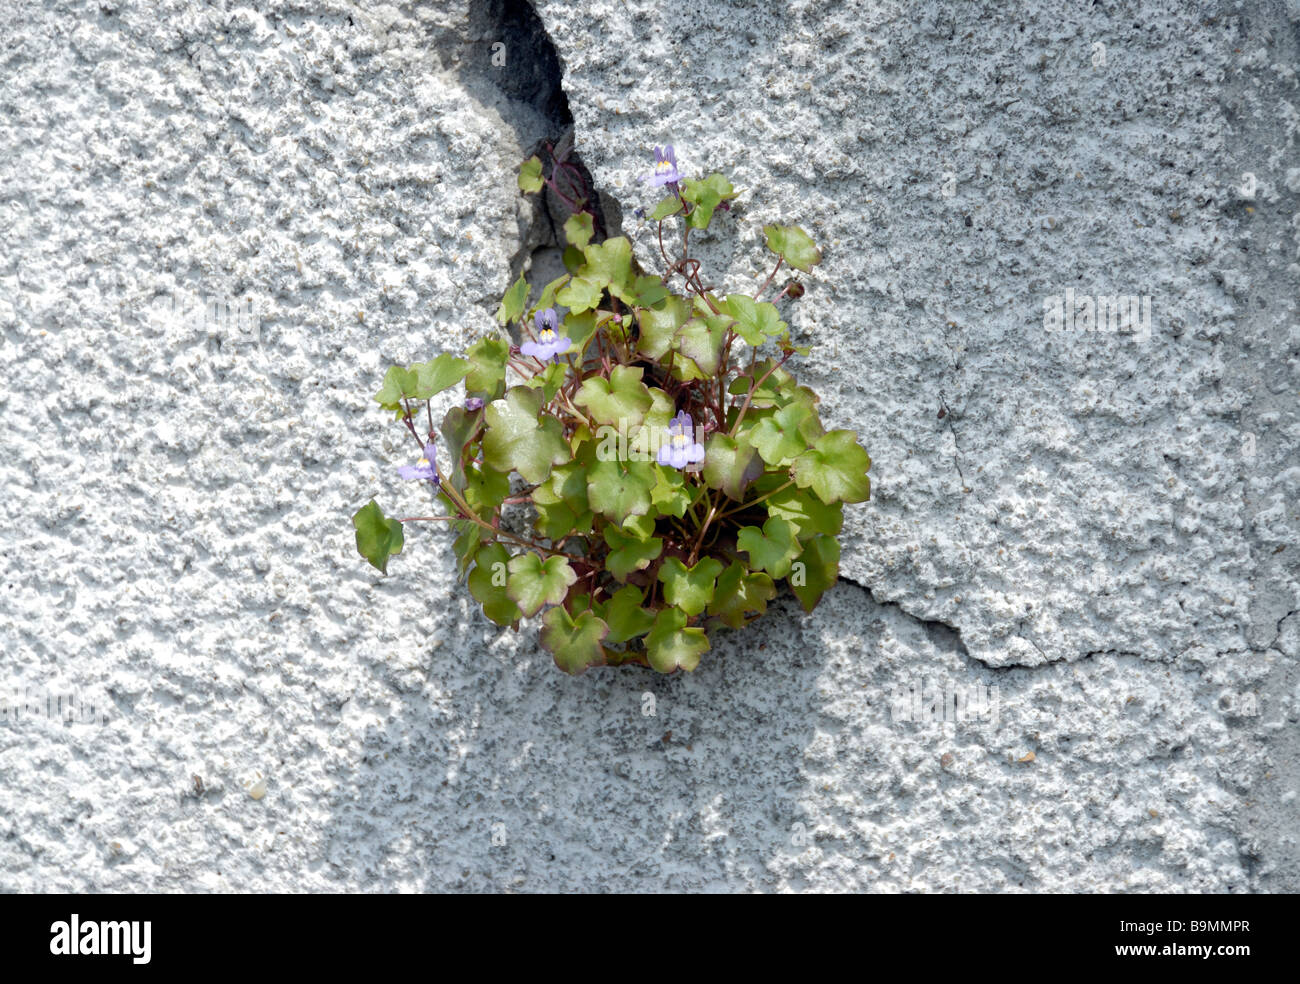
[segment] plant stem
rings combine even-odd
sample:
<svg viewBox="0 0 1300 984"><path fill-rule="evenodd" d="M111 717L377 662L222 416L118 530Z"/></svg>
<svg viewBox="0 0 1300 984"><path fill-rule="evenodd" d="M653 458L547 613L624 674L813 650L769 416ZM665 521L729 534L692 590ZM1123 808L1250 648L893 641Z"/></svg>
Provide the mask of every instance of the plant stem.
<svg viewBox="0 0 1300 984"><path fill-rule="evenodd" d="M760 503L788 487L794 483L794 479L790 479L776 488L753 500L741 504L720 514L718 518L720 520L734 514L745 510Z"/></svg>
<svg viewBox="0 0 1300 984"><path fill-rule="evenodd" d="M575 556L561 551L546 547L539 543L517 536L509 531L500 529L499 526L487 523L471 508L458 491L444 482L439 468L437 472L441 490L461 513L460 519L467 520L499 536L505 537L524 546L547 553L571 558Z"/></svg>
<svg viewBox="0 0 1300 984"><path fill-rule="evenodd" d="M775 363L757 380L752 384L736 421L728 435L734 438L752 402L753 397L758 388L772 373L789 359L793 353L785 354L780 361Z"/></svg>
<svg viewBox="0 0 1300 984"><path fill-rule="evenodd" d="M766 290L781 267L784 257L778 256L777 264L759 289L755 295L755 300L758 300Z"/></svg>
<svg viewBox="0 0 1300 984"><path fill-rule="evenodd" d="M718 503L713 503L703 525L701 526L697 540L689 556L687 566L692 567L695 565L697 557L703 541L704 535L718 510Z"/></svg>

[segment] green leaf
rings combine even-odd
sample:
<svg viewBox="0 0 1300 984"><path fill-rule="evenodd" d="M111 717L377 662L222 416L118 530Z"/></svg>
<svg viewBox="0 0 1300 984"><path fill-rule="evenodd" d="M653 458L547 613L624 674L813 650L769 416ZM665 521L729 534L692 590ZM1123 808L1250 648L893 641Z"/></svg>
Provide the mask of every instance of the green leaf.
<svg viewBox="0 0 1300 984"><path fill-rule="evenodd" d="M482 604L485 615L496 624L503 626L512 625L522 617L522 613L514 601L507 595L508 573L510 558L503 544L493 543L478 551L476 566L469 576L468 585L471 595Z"/></svg>
<svg viewBox="0 0 1300 984"><path fill-rule="evenodd" d="M653 613L643 608L644 592L635 586L627 585L615 592L605 606L604 617L611 631L607 640L610 644L623 643L648 632L654 623L655 617Z"/></svg>
<svg viewBox="0 0 1300 984"><path fill-rule="evenodd" d="M678 330L688 319L689 309L682 299L674 295L668 298L662 308L641 311L638 321L639 331L638 350L643 354L656 359L662 358L671 348Z"/></svg>
<svg viewBox="0 0 1300 984"><path fill-rule="evenodd" d="M758 420L744 432L746 440L757 449L764 461L770 465L779 466L788 463L808 448L808 443L801 432L801 426L809 415L811 410L798 403L779 408L773 413Z"/></svg>
<svg viewBox="0 0 1300 984"><path fill-rule="evenodd" d="M811 392L797 386L793 376L779 366L773 367L773 360L764 360L753 367L752 374L738 376L728 387L728 392L734 395L746 395L757 380L762 380L754 391L752 406L759 409L795 402L800 402L811 406L817 399Z"/></svg>
<svg viewBox="0 0 1300 984"><path fill-rule="evenodd" d="M500 325L505 325L519 318L524 313L528 292L528 286L522 274L517 281L508 289L503 298L496 314L496 319Z"/></svg>
<svg viewBox="0 0 1300 984"><path fill-rule="evenodd" d="M581 512L589 508L587 493L588 471L590 466L596 459L596 444L588 442L575 449L573 459L554 468L547 484L553 492L571 504L576 511Z"/></svg>
<svg viewBox="0 0 1300 984"><path fill-rule="evenodd" d="M704 558L688 569L677 557L668 557L659 568L658 579L665 585L664 596L666 601L692 616L700 614L713 598L715 581L724 566L714 558Z"/></svg>
<svg viewBox="0 0 1300 984"><path fill-rule="evenodd" d="M807 542L802 553L792 565L788 582L805 611L810 612L815 608L824 592L838 580L840 549L838 541L828 536L817 536Z"/></svg>
<svg viewBox="0 0 1300 984"><path fill-rule="evenodd" d="M418 375L417 392L418 398L427 399L460 382L471 369L471 363L467 360L444 353L427 362L411 367Z"/></svg>
<svg viewBox="0 0 1300 984"><path fill-rule="evenodd" d="M759 527L747 526L740 529L737 534L737 547L749 554L752 568L764 570L774 578L784 577L788 572L792 561L800 551L794 526L780 517L769 517L760 531Z"/></svg>
<svg viewBox="0 0 1300 984"><path fill-rule="evenodd" d="M466 445L478 430L482 419L482 411L468 411L462 406L454 406L445 413L440 429L452 459L451 483L458 490L464 490L464 454Z"/></svg>
<svg viewBox="0 0 1300 984"><path fill-rule="evenodd" d="M453 551L458 560L459 575L463 576L477 555L483 542L482 528L472 521L466 520L459 520L451 523L452 528L457 531L458 535L453 544Z"/></svg>
<svg viewBox="0 0 1300 984"><path fill-rule="evenodd" d="M797 354L804 358L812 351L812 345L800 346L794 345L788 328L781 335L777 343L783 354Z"/></svg>
<svg viewBox="0 0 1300 984"><path fill-rule="evenodd" d="M575 275L579 272L585 262L585 258L582 251L572 245L566 246L562 254L562 261L565 268L570 274Z"/></svg>
<svg viewBox="0 0 1300 984"><path fill-rule="evenodd" d="M563 437L563 426L557 418L541 412L543 393L525 386L515 386L508 391L505 398L489 403L486 409L487 431L483 440L484 459L488 465L502 472L516 471L531 483L539 483L548 477L553 466L569 460L569 448Z"/></svg>
<svg viewBox="0 0 1300 984"><path fill-rule="evenodd" d="M570 280L571 275L566 273L554 279L545 286L539 299L534 310L539 310L554 307L557 291Z"/></svg>
<svg viewBox="0 0 1300 984"><path fill-rule="evenodd" d="M585 485L581 504L576 504L571 500L556 494L550 485L544 484L534 490L531 497L537 513L536 527L543 536L555 540L570 535L586 535L592 531L595 514L585 506Z"/></svg>
<svg viewBox="0 0 1300 984"><path fill-rule="evenodd" d="M620 582L625 582L629 574L644 569L661 554L664 542L661 538L640 536L630 533L610 523L604 530L604 539L610 550L605 562L606 569Z"/></svg>
<svg viewBox="0 0 1300 984"><path fill-rule="evenodd" d="M634 286L635 296L631 303L639 307L652 307L661 304L670 296L670 292L660 278L652 276L638 276Z"/></svg>
<svg viewBox="0 0 1300 984"><path fill-rule="evenodd" d="M819 399L808 387L796 387L791 396L791 403L797 403L807 409L810 414L800 423L799 432L807 443L811 446L826 433L816 408Z"/></svg>
<svg viewBox="0 0 1300 984"><path fill-rule="evenodd" d="M574 459L553 469L550 478L534 490L531 497L538 514L537 528L546 538L557 539L567 535L586 535L592 531L594 517L587 500L587 468L594 452L594 445L582 445Z"/></svg>
<svg viewBox="0 0 1300 984"><path fill-rule="evenodd" d="M373 499L353 515L352 521L356 531L355 539L358 552L373 566L386 575L389 557L401 552L404 544L403 525L400 521L386 517Z"/></svg>
<svg viewBox="0 0 1300 984"><path fill-rule="evenodd" d="M531 617L545 604L556 605L563 601L568 589L578 578L565 558L557 555L549 557L544 561L535 552L527 551L512 558L508 565L509 575L506 590L508 597L517 604L525 615Z"/></svg>
<svg viewBox="0 0 1300 984"><path fill-rule="evenodd" d="M683 197L696 205L688 217L688 223L692 228L701 229L707 228L716 208L721 202L734 199L737 194L729 180L719 173L715 173L702 180L687 179L683 185Z"/></svg>
<svg viewBox="0 0 1300 984"><path fill-rule="evenodd" d="M765 502L769 515L781 517L796 526L801 540L817 534L832 536L840 534L843 523L843 503L825 504L812 492L791 486L770 496ZM779 484L785 480L779 476L773 476L771 480ZM759 494L771 489L764 489L761 484L754 490Z"/></svg>
<svg viewBox="0 0 1300 984"><path fill-rule="evenodd" d="M643 426L654 429L663 429L667 427L672 418L676 415L677 409L673 400L665 391L656 387L650 387L649 391L653 402L651 409L644 415Z"/></svg>
<svg viewBox="0 0 1300 984"><path fill-rule="evenodd" d="M677 333L677 344L679 352L692 360L705 376L711 376L717 371L729 319L717 317L709 318L693 318L684 323Z"/></svg>
<svg viewBox="0 0 1300 984"><path fill-rule="evenodd" d="M564 383L569 367L567 363L557 361L551 363L544 369L534 375L523 384L531 388L540 388L543 393L543 404L549 404Z"/></svg>
<svg viewBox="0 0 1300 984"><path fill-rule="evenodd" d="M703 628L686 627L687 616L680 609L667 608L660 611L646 640L648 662L657 672L670 673L679 668L691 672L698 666L700 656L711 648Z"/></svg>
<svg viewBox="0 0 1300 984"><path fill-rule="evenodd" d="M506 372L506 365L509 355L509 344L506 340L495 337L489 337L480 340L469 348L467 355L472 367L466 377L465 384L467 393L480 395L487 401L498 399L504 391L504 383Z"/></svg>
<svg viewBox="0 0 1300 984"><path fill-rule="evenodd" d="M580 249L587 246L594 233L594 226L592 214L584 212L572 214L565 222L563 228L567 242Z"/></svg>
<svg viewBox="0 0 1300 984"><path fill-rule="evenodd" d="M821 253L812 240L800 227L770 225L764 227L767 245L770 250L783 257L786 263L795 268L804 272L810 272L812 267L821 261Z"/></svg>
<svg viewBox="0 0 1300 984"><path fill-rule="evenodd" d="M631 274L632 250L630 241L625 237L615 237L604 242L588 244L583 251L586 262L579 271L579 275L609 290L611 294L623 300L630 300L635 296L629 285Z"/></svg>
<svg viewBox="0 0 1300 984"><path fill-rule="evenodd" d="M509 477L485 465L470 464L465 470L466 480L464 490L465 497L469 505L478 513L485 518L500 506L510 491Z"/></svg>
<svg viewBox="0 0 1300 984"><path fill-rule="evenodd" d="M648 389L642 381L643 368L619 365L612 369L609 379L599 376L592 376L585 379L574 399L575 404L588 410L596 423L618 426L623 421L629 429L640 424L646 412L652 408L653 400Z"/></svg>
<svg viewBox="0 0 1300 984"><path fill-rule="evenodd" d="M382 388L373 398L386 410L399 411L403 409L402 403L403 399L417 399L419 390L419 376L416 371L398 366L392 366L387 370Z"/></svg>
<svg viewBox="0 0 1300 984"><path fill-rule="evenodd" d="M755 476L753 467L756 463L756 453L753 447L747 443L742 444L724 433L714 433L707 442L703 473L706 482L711 488L720 489L737 502L742 500L745 488Z"/></svg>
<svg viewBox="0 0 1300 984"><path fill-rule="evenodd" d="M518 188L525 193L536 193L543 187L542 162L536 155L527 160L521 165L518 177Z"/></svg>
<svg viewBox="0 0 1300 984"><path fill-rule="evenodd" d="M821 500L828 504L841 500L848 502L866 501L870 495L870 481L867 475L871 462L866 452L857 444L855 432L848 430L833 430L819 438L813 448L797 457L791 467L792 474L800 488L812 487Z"/></svg>
<svg viewBox="0 0 1300 984"><path fill-rule="evenodd" d="M643 462L610 460L604 461L593 461L588 470L587 494L591 508L616 522L621 522L628 516L646 514L651 506L650 490L654 487L656 477L653 464Z"/></svg>
<svg viewBox="0 0 1300 984"><path fill-rule="evenodd" d="M760 615L766 612L767 602L775 596L776 590L771 577L762 573L749 573L740 562L733 562L718 578L713 599L707 608L708 615L717 617L731 628L740 628L746 621L746 614L752 611Z"/></svg>
<svg viewBox="0 0 1300 984"><path fill-rule="evenodd" d="M577 314L597 308L603 295L603 286L584 277L574 277L566 287L558 291L556 298L558 303L570 309L572 313Z"/></svg>
<svg viewBox="0 0 1300 984"><path fill-rule="evenodd" d="M660 221L681 212L683 208L682 200L675 195L664 198L660 201L649 215L650 221Z"/></svg>
<svg viewBox="0 0 1300 984"><path fill-rule="evenodd" d="M653 517L646 515L633 515L626 518L619 528L628 534L644 540L652 536L656 530L656 522Z"/></svg>
<svg viewBox="0 0 1300 984"><path fill-rule="evenodd" d="M779 336L788 327L780 318L776 306L768 302L757 302L752 298L743 294L732 294L727 296L726 307L732 317L736 319L736 332L749 344L755 346L760 345L769 338Z"/></svg>
<svg viewBox="0 0 1300 984"><path fill-rule="evenodd" d="M656 466L656 482L651 492L652 506L663 515L669 515L679 518L683 517L692 497L685 486L683 477L677 469Z"/></svg>
<svg viewBox="0 0 1300 984"><path fill-rule="evenodd" d="M575 314L571 312L564 317L563 326L564 334L574 342L571 350L575 355L579 356L583 353L597 329L596 314L593 310L579 314Z"/></svg>
<svg viewBox="0 0 1300 984"><path fill-rule="evenodd" d="M540 641L545 648L552 653L556 664L561 670L572 675L581 675L588 667L605 664L606 655L602 642L611 630L605 622L590 611L584 611L575 619L561 606L549 610L543 617L544 627L540 634Z"/></svg>

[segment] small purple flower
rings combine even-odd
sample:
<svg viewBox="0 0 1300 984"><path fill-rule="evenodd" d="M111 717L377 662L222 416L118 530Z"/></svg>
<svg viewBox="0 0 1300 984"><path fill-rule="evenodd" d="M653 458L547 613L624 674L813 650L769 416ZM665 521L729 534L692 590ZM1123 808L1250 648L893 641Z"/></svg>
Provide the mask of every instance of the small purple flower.
<svg viewBox="0 0 1300 984"><path fill-rule="evenodd" d="M465 401L465 409L470 412L474 412L483 408L485 404L483 399L478 397L468 397Z"/></svg>
<svg viewBox="0 0 1300 984"><path fill-rule="evenodd" d="M535 357L543 362L548 362L570 349L572 342L569 338L558 334L558 317L554 308L548 308L535 313L534 321L538 342L526 341L519 347L522 354Z"/></svg>
<svg viewBox="0 0 1300 984"><path fill-rule="evenodd" d="M677 165L673 144L662 147L656 146L655 151L656 160L654 170L651 174L641 176L640 180L650 182L651 187L674 186L684 178Z"/></svg>
<svg viewBox="0 0 1300 984"><path fill-rule="evenodd" d="M425 480L432 481L436 486L439 482L435 461L436 448L434 444L430 442L424 446L424 455L415 465L399 466L397 470L400 477L406 480Z"/></svg>
<svg viewBox="0 0 1300 984"><path fill-rule="evenodd" d="M668 424L668 441L659 447L657 458L659 464L679 469L689 464L696 464L705 458L705 450L702 444L695 441L693 420L687 412L681 410Z"/></svg>

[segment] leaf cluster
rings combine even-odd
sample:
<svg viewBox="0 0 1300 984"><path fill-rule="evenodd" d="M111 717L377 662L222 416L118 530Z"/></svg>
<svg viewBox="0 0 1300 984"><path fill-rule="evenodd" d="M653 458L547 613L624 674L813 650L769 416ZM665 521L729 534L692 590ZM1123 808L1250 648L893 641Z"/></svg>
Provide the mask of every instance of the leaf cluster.
<svg viewBox="0 0 1300 984"><path fill-rule="evenodd" d="M761 616L784 584L809 612L838 576L843 506L868 500L870 459L851 430L826 426L819 412L819 398L786 368L797 353L779 305L803 289L763 297L783 265L807 274L822 258L811 238L797 226L766 226L766 245L776 258L772 275L756 293L721 293L705 286L689 244L738 194L723 175L677 184L649 215L665 269L657 275L641 271L627 237L600 238L590 212L577 212L564 224L566 274L542 286L536 303L529 307L530 285L521 277L506 293L496 314L499 324L533 340L535 313L553 307L569 348L552 361L526 356L504 336L481 339L461 357L443 354L426 363L390 369L375 400L404 423L419 446L436 439L447 462L434 493L452 530L458 568L487 618L504 627L541 615L541 641L563 671L576 674L596 665L644 665L665 673L696 668L718 627L737 629ZM372 500L354 516L358 551L380 571L403 546L403 522L386 516ZM463 380L467 401L448 410L435 432L429 408L432 397ZM522 167L518 186L529 194L545 185L536 157ZM682 413L693 427L682 435Z"/></svg>

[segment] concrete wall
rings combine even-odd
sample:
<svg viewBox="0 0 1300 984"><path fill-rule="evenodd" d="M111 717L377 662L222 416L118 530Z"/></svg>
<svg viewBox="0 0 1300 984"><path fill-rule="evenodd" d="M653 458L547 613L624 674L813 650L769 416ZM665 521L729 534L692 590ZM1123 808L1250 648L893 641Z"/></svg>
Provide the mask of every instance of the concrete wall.
<svg viewBox="0 0 1300 984"><path fill-rule="evenodd" d="M372 4L94 1L3 5L15 30L0 65L0 346L8 381L1 394L0 643L8 704L70 695L96 704L95 720L63 724L27 710L0 721L0 890L444 890L1297 891L1300 413L1299 7L1283 3L655 3L644 1ZM785 317L812 353L796 371L821 394L827 424L857 428L873 458L873 502L847 510L842 581L812 616L783 599L757 627L720 637L693 677L606 670L567 679L537 645L535 624L516 634L489 624L457 584L445 533L415 529L385 579L355 556L348 516L372 495L401 515L425 501L395 477L402 435L369 400L387 364L458 351L494 329L491 314L513 275L545 260L550 223L513 189L517 162L570 125L611 216L652 266L651 233L632 213L656 200L639 182L655 143L673 141L688 172L726 171L745 193L706 241L710 281L740 289L766 275L760 225L781 218L813 233L826 257ZM1151 298L1150 332L1045 331L1044 299L1066 291ZM923 685L996 687L997 720L937 726L898 720L890 695ZM254 325L233 305L185 314L209 298L250 304Z"/></svg>

